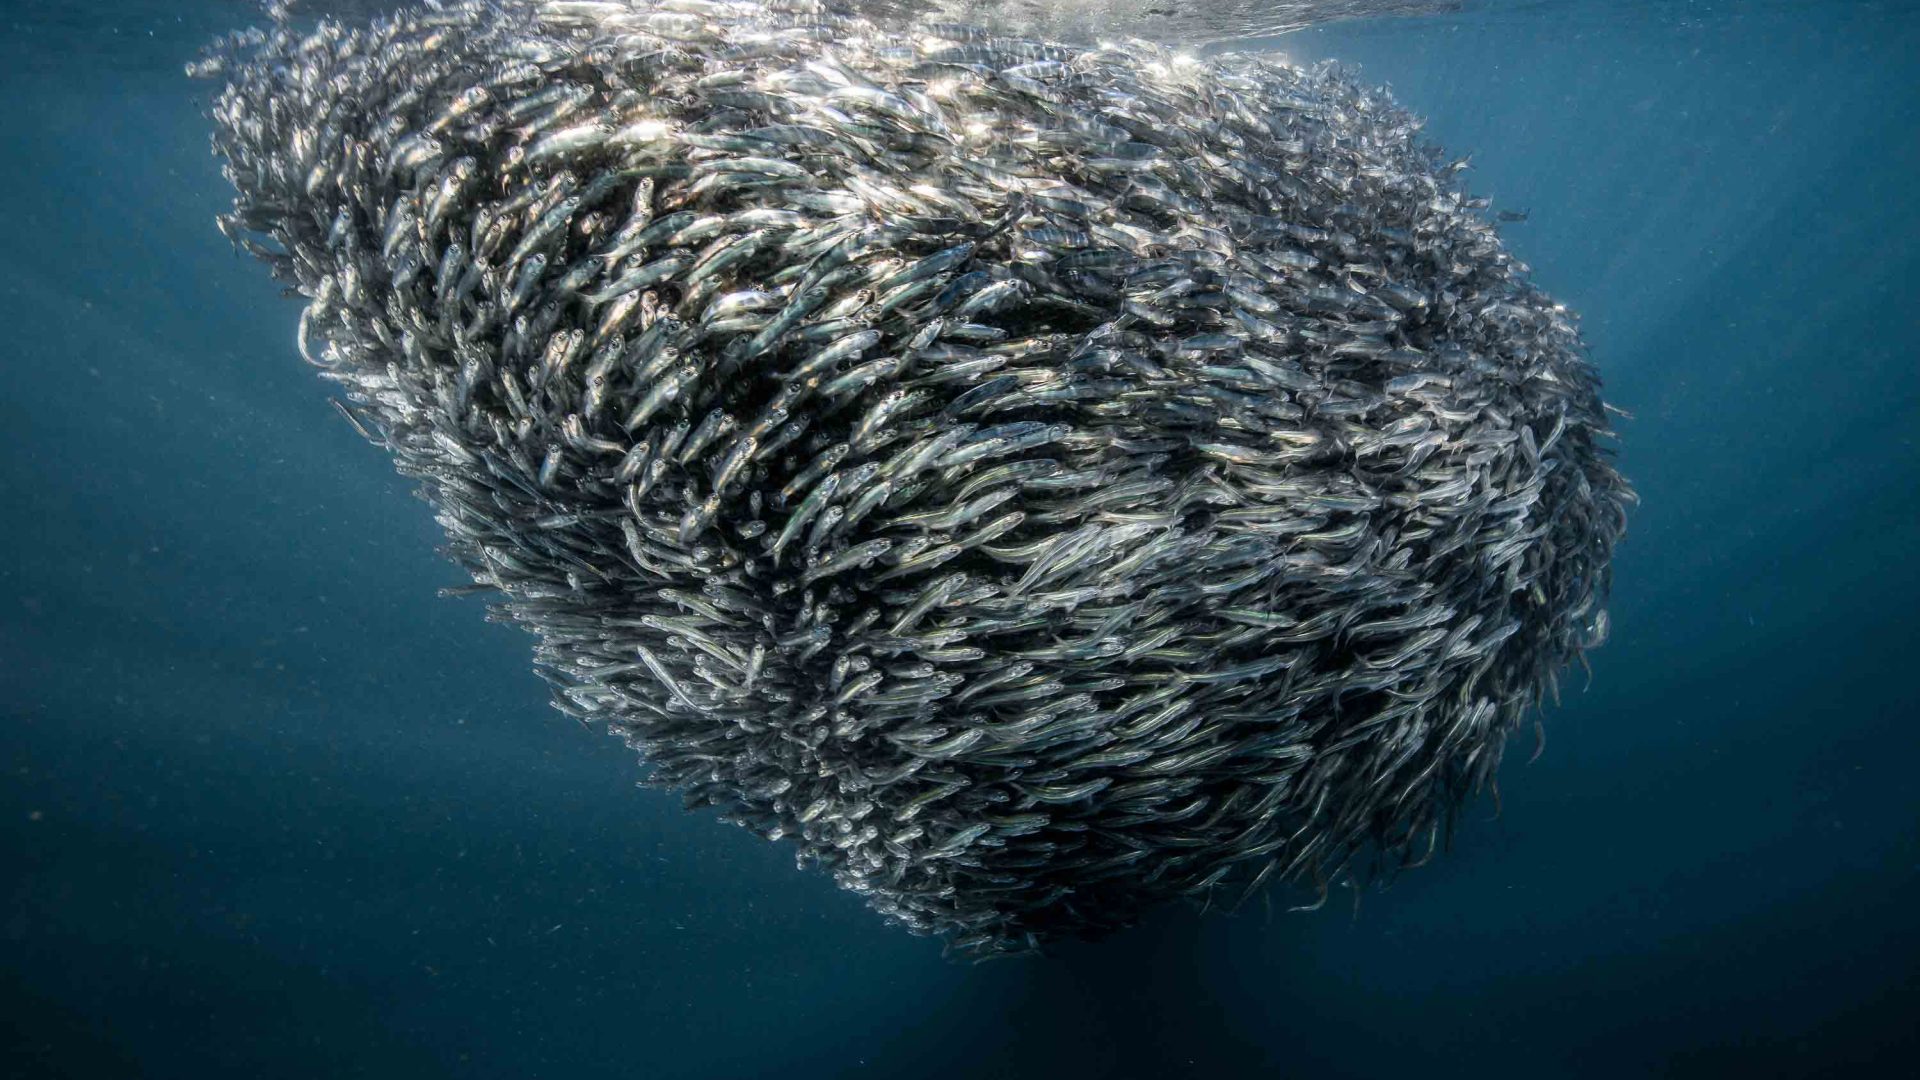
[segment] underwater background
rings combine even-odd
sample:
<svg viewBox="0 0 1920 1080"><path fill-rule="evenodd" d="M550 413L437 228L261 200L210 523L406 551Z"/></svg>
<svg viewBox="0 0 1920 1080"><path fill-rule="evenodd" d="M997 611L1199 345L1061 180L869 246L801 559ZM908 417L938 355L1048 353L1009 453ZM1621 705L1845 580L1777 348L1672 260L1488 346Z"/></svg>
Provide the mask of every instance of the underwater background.
<svg viewBox="0 0 1920 1080"><path fill-rule="evenodd" d="M1473 154L1468 186L1529 217L1502 230L1542 286L1581 314L1642 502L1616 561L1612 640L1545 715L1546 749L1515 738L1494 799L1478 799L1444 858L1309 914L1285 891L1230 915L1166 909L1137 929L1033 958L966 967L880 921L821 874L795 872L790 850L680 810L677 795L640 789L630 752L550 710L523 634L436 590L462 583L427 508L336 412L292 345L299 308L212 227L231 196L207 147L206 94L180 67L212 35L260 20L251 3L104 0L88 5L8 5L0 23L0 690L1 1076L781 1077L1694 1076L1904 1075L1920 1042L1920 312L1920 3L1490 0L1431 15L1353 20L1252 43L1303 61L1336 57L1386 85L1451 152Z"/></svg>

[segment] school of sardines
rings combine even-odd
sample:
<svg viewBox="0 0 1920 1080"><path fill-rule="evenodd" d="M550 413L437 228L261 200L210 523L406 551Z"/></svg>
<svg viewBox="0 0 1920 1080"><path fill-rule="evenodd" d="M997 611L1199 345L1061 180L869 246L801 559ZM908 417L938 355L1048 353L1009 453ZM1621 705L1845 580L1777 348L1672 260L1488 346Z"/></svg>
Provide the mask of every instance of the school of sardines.
<svg viewBox="0 0 1920 1080"><path fill-rule="evenodd" d="M1272 880L1316 887L1425 858L1564 665L1605 636L1608 567L1632 494L1614 466L1598 381L1569 312L1538 293L1415 119L1337 70L1241 54L1198 60L1138 41L1072 48L940 24L878 24L813 1L448 2L357 25L275 26L226 38L189 70L227 81L211 110L236 204L220 225L304 298L299 351L345 393L347 418L422 484L462 566L538 639L535 657L560 709L629 739L657 783L799 853L892 920L980 957L1115 928L1170 897L1237 901Z"/></svg>

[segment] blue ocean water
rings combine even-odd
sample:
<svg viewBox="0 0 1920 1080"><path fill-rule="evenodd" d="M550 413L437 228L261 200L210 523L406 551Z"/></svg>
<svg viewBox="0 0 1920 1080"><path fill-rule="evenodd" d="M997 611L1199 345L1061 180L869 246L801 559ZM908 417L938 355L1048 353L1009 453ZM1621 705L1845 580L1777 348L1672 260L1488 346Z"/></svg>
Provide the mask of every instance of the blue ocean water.
<svg viewBox="0 0 1920 1080"><path fill-rule="evenodd" d="M208 36L255 20L251 4L99 0L83 7L12 5L0 17L0 318L7 354L0 366L0 881L0 1076L765 1077L1720 1076L1906 1075L1920 1040L1920 712L1915 700L1920 550L1920 5L1824 0L1724 3L1493 2L1434 17L1345 22L1270 42L1293 57L1349 60L1429 121L1429 134L1473 158L1472 187L1531 215L1506 235L1546 288L1581 313L1612 402L1625 410L1623 464L1644 498L1617 561L1612 640L1546 721L1546 752L1529 765L1525 738L1445 858L1308 915L1252 905L1230 918L1170 909L1132 931L1035 959L966 967L882 923L779 847L680 810L674 795L638 789L628 750L553 713L527 663L530 639L435 591L460 582L425 505L335 413L291 344L298 308L211 226L228 199L183 62Z"/></svg>

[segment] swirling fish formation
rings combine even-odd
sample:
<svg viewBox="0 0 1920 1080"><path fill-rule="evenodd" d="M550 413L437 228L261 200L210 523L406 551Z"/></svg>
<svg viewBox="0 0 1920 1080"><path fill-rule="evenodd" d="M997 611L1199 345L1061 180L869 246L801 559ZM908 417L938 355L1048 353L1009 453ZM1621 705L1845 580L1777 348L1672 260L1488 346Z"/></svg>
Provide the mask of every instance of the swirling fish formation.
<svg viewBox="0 0 1920 1080"><path fill-rule="evenodd" d="M345 391L347 417L424 486L460 564L539 640L534 654L561 710L629 739L658 783L769 839L784 839L891 920L980 957L1115 928L1171 897L1235 899L1273 880L1320 888L1349 870L1401 867L1430 853L1564 666L1605 635L1609 564L1632 494L1616 470L1597 378L1570 313L1539 293L1414 119L1340 71L1247 55L1195 60L1140 41L1072 48L945 25L880 25L810 1L449 2L357 25L279 26L231 36L191 69L227 82L211 111L236 204L221 226L304 297L300 352Z"/></svg>

